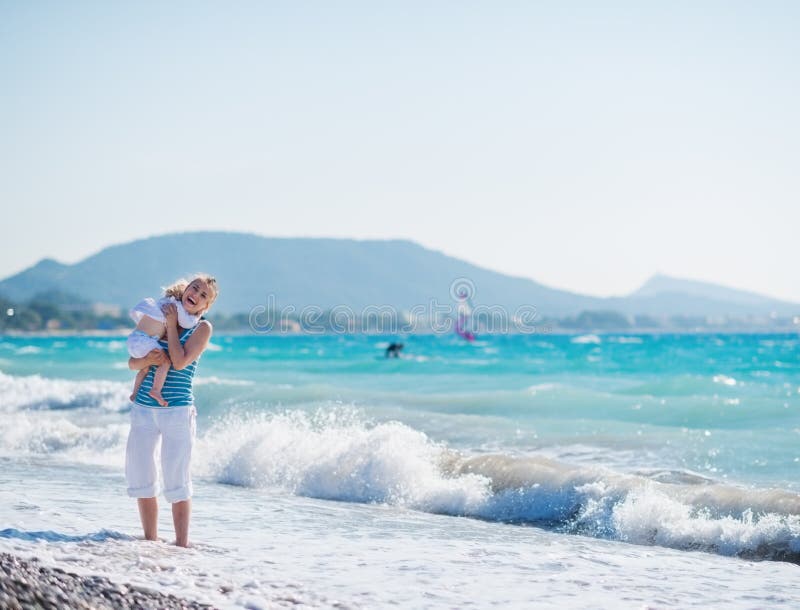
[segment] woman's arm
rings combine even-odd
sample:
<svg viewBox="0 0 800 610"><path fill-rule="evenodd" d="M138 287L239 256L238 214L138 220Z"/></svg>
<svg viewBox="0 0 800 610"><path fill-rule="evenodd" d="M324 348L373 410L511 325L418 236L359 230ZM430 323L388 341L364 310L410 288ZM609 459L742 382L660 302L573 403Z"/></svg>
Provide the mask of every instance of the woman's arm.
<svg viewBox="0 0 800 610"><path fill-rule="evenodd" d="M198 358L208 345L212 332L212 326L207 320L200 321L195 331L185 344L181 346L177 324L177 310L175 305L167 305L165 309L166 324L169 355L173 369L181 370Z"/></svg>
<svg viewBox="0 0 800 610"><path fill-rule="evenodd" d="M169 359L164 351L160 349L154 349L145 356L140 358L130 357L128 363L129 369L134 370L140 370L152 366L159 366L167 362Z"/></svg>

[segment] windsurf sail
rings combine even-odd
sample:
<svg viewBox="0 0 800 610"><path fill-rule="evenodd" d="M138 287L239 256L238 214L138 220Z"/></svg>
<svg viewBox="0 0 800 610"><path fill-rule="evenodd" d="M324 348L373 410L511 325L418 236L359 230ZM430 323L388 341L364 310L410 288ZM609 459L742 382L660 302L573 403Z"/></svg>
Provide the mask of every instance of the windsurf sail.
<svg viewBox="0 0 800 610"><path fill-rule="evenodd" d="M470 342L474 341L476 337L474 333L471 329L472 323L472 312L473 308L469 294L467 290L462 290L456 293L458 301L458 306L455 331L457 335Z"/></svg>

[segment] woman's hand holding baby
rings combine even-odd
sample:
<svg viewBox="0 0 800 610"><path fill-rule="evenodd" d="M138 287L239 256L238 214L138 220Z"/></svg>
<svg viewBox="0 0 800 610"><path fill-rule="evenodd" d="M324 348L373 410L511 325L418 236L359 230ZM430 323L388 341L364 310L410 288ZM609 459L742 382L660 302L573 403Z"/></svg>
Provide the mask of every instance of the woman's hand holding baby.
<svg viewBox="0 0 800 610"><path fill-rule="evenodd" d="M141 370L154 366L158 367L171 361L168 355L164 350L158 349L154 349L144 356L140 358L130 357L128 363L130 370Z"/></svg>
<svg viewBox="0 0 800 610"><path fill-rule="evenodd" d="M167 363L169 360L167 353L163 350L159 349L154 349L145 356L145 359L147 363L147 366L155 366L157 367Z"/></svg>
<svg viewBox="0 0 800 610"><path fill-rule="evenodd" d="M165 316L166 322L169 326L176 327L178 322L178 315L177 306L173 303L167 303L162 306L162 311Z"/></svg>

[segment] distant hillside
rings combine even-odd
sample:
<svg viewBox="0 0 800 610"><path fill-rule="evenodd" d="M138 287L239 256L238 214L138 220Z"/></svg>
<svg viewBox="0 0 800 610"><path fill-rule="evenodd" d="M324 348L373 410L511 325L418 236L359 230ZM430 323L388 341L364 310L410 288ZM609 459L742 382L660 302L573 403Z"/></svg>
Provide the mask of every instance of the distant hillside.
<svg viewBox="0 0 800 610"><path fill-rule="evenodd" d="M317 305L323 308L345 305L358 309L371 305L389 305L402 308L428 304L430 300L451 304L450 285L458 278L468 278L477 288L476 302L515 308L523 304L534 304L543 313L572 313L597 306L603 300L549 288L528 279L517 278L490 271L403 240L374 241L366 240L301 238L269 238L248 234L216 232L195 232L159 236L110 247L73 265L64 265L48 259L0 283L0 293L13 300L24 301L39 292L56 289L76 293L88 300L129 306L145 296L158 294L161 286L194 271L206 271L218 276L222 293L214 308L223 313L246 312L256 305L265 304L268 294L275 295L277 305Z"/></svg>
<svg viewBox="0 0 800 610"><path fill-rule="evenodd" d="M513 311L520 305L534 305L542 315L558 317L572 316L588 310L665 316L678 315L769 315L772 311L785 316L800 314L800 306L711 284L656 276L630 297L602 299L550 288L534 281L493 272L404 240L367 240L263 237L250 234L219 232L194 232L159 236L109 247L75 264L66 265L47 259L24 271L0 282L0 295L21 303L46 290L73 293L88 301L129 306L145 296L158 296L161 287L195 271L206 271L218 277L222 293L214 309L222 313L249 312L254 306L266 304L268 295L274 295L277 305L316 305L324 309L344 304L358 310L369 305L388 305L402 309L431 303L452 304L450 286L457 278L467 278L476 286L475 304L501 305Z"/></svg>
<svg viewBox="0 0 800 610"><path fill-rule="evenodd" d="M737 316L776 314L782 316L792 316L800 313L800 305L778 300L751 292L731 288L716 284L672 277L661 274L657 274L651 278L639 289L627 297L608 300L611 309L633 314L662 315L673 315L677 313L684 315L699 316L707 315L718 316L722 315Z"/></svg>

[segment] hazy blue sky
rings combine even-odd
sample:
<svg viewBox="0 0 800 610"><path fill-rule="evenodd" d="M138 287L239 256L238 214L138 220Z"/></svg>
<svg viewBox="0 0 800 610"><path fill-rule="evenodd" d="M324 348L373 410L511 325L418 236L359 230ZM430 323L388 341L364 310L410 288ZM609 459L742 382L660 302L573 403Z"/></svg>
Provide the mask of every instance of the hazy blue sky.
<svg viewBox="0 0 800 610"><path fill-rule="evenodd" d="M629 293L655 272L724 283L800 302L798 275L800 203L800 2L667 1L659 2L327 2L0 2L0 200L2 204L0 278L49 256L71 263L114 243L179 230L230 229L275 236L403 237L500 271L535 279L549 285L597 295Z"/></svg>

